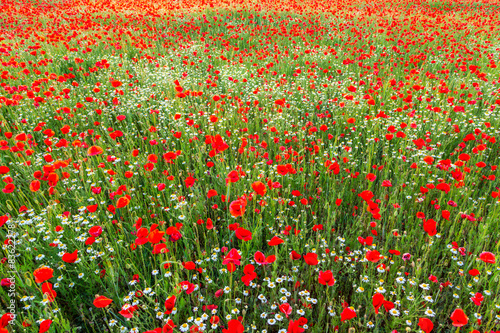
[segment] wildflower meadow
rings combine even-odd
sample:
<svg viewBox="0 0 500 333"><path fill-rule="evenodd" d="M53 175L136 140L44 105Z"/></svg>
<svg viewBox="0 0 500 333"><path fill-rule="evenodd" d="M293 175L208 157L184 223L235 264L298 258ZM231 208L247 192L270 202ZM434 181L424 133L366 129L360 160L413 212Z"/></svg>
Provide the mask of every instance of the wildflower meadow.
<svg viewBox="0 0 500 333"><path fill-rule="evenodd" d="M199 332L238 333L413 332L500 333L500 187L498 179L500 154L500 1L486 0L2 0L0 10L0 332L78 332L145 333Z"/></svg>

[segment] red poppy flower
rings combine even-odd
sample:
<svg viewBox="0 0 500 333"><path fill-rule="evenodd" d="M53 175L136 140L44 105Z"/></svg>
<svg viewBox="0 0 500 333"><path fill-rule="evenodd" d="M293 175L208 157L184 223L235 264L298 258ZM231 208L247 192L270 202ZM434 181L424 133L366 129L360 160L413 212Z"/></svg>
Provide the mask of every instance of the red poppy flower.
<svg viewBox="0 0 500 333"><path fill-rule="evenodd" d="M484 296L480 293L477 293L473 296L475 297L470 298L473 303L478 306L481 306L482 301L484 300Z"/></svg>
<svg viewBox="0 0 500 333"><path fill-rule="evenodd" d="M241 322L235 319L233 319L228 322L228 328L221 331L224 333L243 333L244 331L244 327L241 323Z"/></svg>
<svg viewBox="0 0 500 333"><path fill-rule="evenodd" d="M166 299L165 303L164 303L166 311L165 310L165 314L170 315L175 307L176 297L175 295L174 295L167 299Z"/></svg>
<svg viewBox="0 0 500 333"><path fill-rule="evenodd" d="M465 161L465 162L470 160L470 156L467 154L463 153L459 155L459 160L464 161Z"/></svg>
<svg viewBox="0 0 500 333"><path fill-rule="evenodd" d="M383 303L383 305L386 311L388 312L395 307L395 304L392 302L385 300Z"/></svg>
<svg viewBox="0 0 500 333"><path fill-rule="evenodd" d="M391 254L398 256L402 253L401 252L397 250L390 249L388 252Z"/></svg>
<svg viewBox="0 0 500 333"><path fill-rule="evenodd" d="M359 241L361 245L365 245L370 246L373 244L373 238L372 236L368 236L366 239L360 236L358 237L358 241Z"/></svg>
<svg viewBox="0 0 500 333"><path fill-rule="evenodd" d="M14 139L17 141L26 141L27 139L27 135L25 133L21 133L17 135L16 135Z"/></svg>
<svg viewBox="0 0 500 333"><path fill-rule="evenodd" d="M104 296L98 296L98 297L94 299L93 303L95 307L100 308L104 308L111 304L113 301L110 299Z"/></svg>
<svg viewBox="0 0 500 333"><path fill-rule="evenodd" d="M279 99L275 101L275 104L280 106L284 106L284 105L286 101L284 97L283 99Z"/></svg>
<svg viewBox="0 0 500 333"><path fill-rule="evenodd" d="M279 165L278 164L277 169L278 174L283 175L283 176L289 173L289 168L285 165Z"/></svg>
<svg viewBox="0 0 500 333"><path fill-rule="evenodd" d="M436 186L437 191L438 190L443 191L446 193L448 193L450 190L451 189L449 184L445 183L441 183Z"/></svg>
<svg viewBox="0 0 500 333"><path fill-rule="evenodd" d="M496 263L496 259L494 254L490 252L483 252L479 255L479 259L484 262L486 263L490 263L492 264Z"/></svg>
<svg viewBox="0 0 500 333"><path fill-rule="evenodd" d="M366 259L370 261L375 263L379 261L381 259L381 255L380 254L377 250L372 250L374 251L368 251L366 254Z"/></svg>
<svg viewBox="0 0 500 333"><path fill-rule="evenodd" d="M236 229L235 234L237 238L244 241L248 241L252 239L252 232L244 228L240 227Z"/></svg>
<svg viewBox="0 0 500 333"><path fill-rule="evenodd" d="M85 242L86 247L87 246L92 245L95 241L95 237L88 237Z"/></svg>
<svg viewBox="0 0 500 333"><path fill-rule="evenodd" d="M425 156L423 159L423 161L427 163L429 165L433 164L433 163L435 159L431 156Z"/></svg>
<svg viewBox="0 0 500 333"><path fill-rule="evenodd" d="M391 187L393 186L391 181L387 180L385 180L383 181L381 186L386 187Z"/></svg>
<svg viewBox="0 0 500 333"><path fill-rule="evenodd" d="M420 219L424 219L425 217L425 213L421 212L417 212L416 217Z"/></svg>
<svg viewBox="0 0 500 333"><path fill-rule="evenodd" d="M149 233L148 236L148 241L152 244L156 244L160 242L161 242L162 239L165 233L165 232L160 231L157 229L155 229Z"/></svg>
<svg viewBox="0 0 500 333"><path fill-rule="evenodd" d="M252 189L258 194L262 196L263 196L266 194L267 190L266 185L263 183L259 181L252 183Z"/></svg>
<svg viewBox="0 0 500 333"><path fill-rule="evenodd" d="M181 290L184 290L188 295L192 293L195 289L196 285L188 281L183 281L179 283L179 285L181 288Z"/></svg>
<svg viewBox="0 0 500 333"><path fill-rule="evenodd" d="M1 316L3 317L0 317L0 328L3 328L10 324L9 323L15 319L15 315L9 312L6 313Z"/></svg>
<svg viewBox="0 0 500 333"><path fill-rule="evenodd" d="M280 305L279 306L280 311L286 315L286 318L288 318L292 311L292 308L289 303L285 303Z"/></svg>
<svg viewBox="0 0 500 333"><path fill-rule="evenodd" d="M173 330L176 326L170 318L165 325L163 327L161 331L163 333L173 333Z"/></svg>
<svg viewBox="0 0 500 333"><path fill-rule="evenodd" d="M8 278L5 278L0 281L0 286L7 287L11 287L9 286L14 285L14 281Z"/></svg>
<svg viewBox="0 0 500 333"><path fill-rule="evenodd" d="M53 302L57 296L57 294L55 290L53 290L52 285L51 283L47 282L46 282L42 284L42 293L48 297L46 298L50 301L48 302Z"/></svg>
<svg viewBox="0 0 500 333"><path fill-rule="evenodd" d="M120 197L117 202L116 208L121 208L125 207L129 204L130 200L129 198L125 196L126 197Z"/></svg>
<svg viewBox="0 0 500 333"><path fill-rule="evenodd" d="M375 174L371 173L370 173L366 175L366 179L372 182L376 180L376 178L377 178Z"/></svg>
<svg viewBox="0 0 500 333"><path fill-rule="evenodd" d="M274 246L284 243L284 242L285 241L280 238L276 236L274 236L268 243L269 246Z"/></svg>
<svg viewBox="0 0 500 333"><path fill-rule="evenodd" d="M287 333L301 333L305 331L306 330L301 327L300 328L300 323L297 319L297 321L290 320L288 328Z"/></svg>
<svg viewBox="0 0 500 333"><path fill-rule="evenodd" d="M240 265L240 261L241 257L236 249L232 248L234 249L231 249L224 259L222 263L223 265L227 265L228 263L232 263L236 265Z"/></svg>
<svg viewBox="0 0 500 333"><path fill-rule="evenodd" d="M276 259L275 255L271 255L266 258L266 257L262 252L258 251L254 254L254 258L256 262L260 265L267 265L273 263Z"/></svg>
<svg viewBox="0 0 500 333"><path fill-rule="evenodd" d="M357 195L363 199L363 200L368 201L372 199L373 197L373 193L370 191L364 191L362 192Z"/></svg>
<svg viewBox="0 0 500 333"><path fill-rule="evenodd" d="M244 267L244 275L241 279L243 283L247 286L251 283L250 282L256 278L257 278L257 275L254 270L255 270L255 267L253 265L249 264Z"/></svg>
<svg viewBox="0 0 500 333"><path fill-rule="evenodd" d="M33 274L35 278L35 282L38 283L42 283L47 280L48 280L53 277L53 269L48 267L43 267L35 270Z"/></svg>
<svg viewBox="0 0 500 333"><path fill-rule="evenodd" d="M188 176L185 180L185 184L187 188L189 188L193 186L195 182L195 181L199 180L191 176Z"/></svg>
<svg viewBox="0 0 500 333"><path fill-rule="evenodd" d="M238 181L240 179L239 174L237 171L233 170L227 175L226 180L226 184L229 183L234 183Z"/></svg>
<svg viewBox="0 0 500 333"><path fill-rule="evenodd" d="M318 225L314 225L312 229L313 231L317 231L324 230L323 228L323 224L316 224Z"/></svg>
<svg viewBox="0 0 500 333"><path fill-rule="evenodd" d="M101 147L97 146L90 146L92 147L88 148L87 153L88 156L94 156L103 154L104 150Z"/></svg>
<svg viewBox="0 0 500 333"><path fill-rule="evenodd" d="M130 306L129 304L125 304L119 312L124 317L129 319L133 317L133 313L139 308L136 306Z"/></svg>
<svg viewBox="0 0 500 333"><path fill-rule="evenodd" d="M317 260L318 255L315 253L308 253L303 256L305 263L311 266L314 266L318 264L318 258Z"/></svg>
<svg viewBox="0 0 500 333"><path fill-rule="evenodd" d="M89 233L90 235L95 237L99 237L103 230L101 226L94 226L89 229Z"/></svg>
<svg viewBox="0 0 500 333"><path fill-rule="evenodd" d="M72 253L66 253L62 256L62 260L67 263L74 263L78 258L78 250L76 250Z"/></svg>
<svg viewBox="0 0 500 333"><path fill-rule="evenodd" d="M2 189L2 192L8 194L12 193L15 189L15 185L12 183L10 183L6 185L4 189Z"/></svg>
<svg viewBox="0 0 500 333"><path fill-rule="evenodd" d="M243 216L245 212L246 208L247 201L241 198L231 202L229 207L230 211L230 214L234 217L236 217Z"/></svg>
<svg viewBox="0 0 500 333"><path fill-rule="evenodd" d="M425 232L428 233L429 236L433 236L437 234L437 230L436 229L437 223L433 219L429 219L424 221L423 226Z"/></svg>
<svg viewBox="0 0 500 333"><path fill-rule="evenodd" d="M373 295L372 300L372 304L374 308L376 314L380 313L379 312L379 308L384 304L385 299L383 295L379 293L377 293Z"/></svg>
<svg viewBox="0 0 500 333"><path fill-rule="evenodd" d="M1 216L0 217L0 227L1 227L9 220L9 216L7 215L3 215Z"/></svg>
<svg viewBox="0 0 500 333"><path fill-rule="evenodd" d="M187 270L194 270L196 267L194 262L190 261L188 262L184 262L182 263L183 267Z"/></svg>
<svg viewBox="0 0 500 333"><path fill-rule="evenodd" d="M330 269L326 271L320 271L319 273L318 282L323 285L333 286L334 285L336 281L334 277L333 278L333 274Z"/></svg>
<svg viewBox="0 0 500 333"><path fill-rule="evenodd" d="M169 239L171 242L175 242L182 238L182 235L176 227L172 226L168 228L167 227L166 234L170 236Z"/></svg>
<svg viewBox="0 0 500 333"><path fill-rule="evenodd" d="M30 183L30 190L33 192L37 192L40 188L40 181L36 180L35 180Z"/></svg>
<svg viewBox="0 0 500 333"><path fill-rule="evenodd" d="M297 260L301 259L301 255L295 251L293 249L292 252L290 254L290 258L293 260Z"/></svg>
<svg viewBox="0 0 500 333"><path fill-rule="evenodd" d="M426 333L428 333L432 331L434 326L431 320L427 318L420 318L418 324L419 327Z"/></svg>
<svg viewBox="0 0 500 333"><path fill-rule="evenodd" d="M135 241L135 244L140 245L146 244L149 240L148 241L149 230L146 228L140 228L139 230L138 228L136 235L137 237Z"/></svg>
<svg viewBox="0 0 500 333"><path fill-rule="evenodd" d="M10 168L6 166L0 166L0 175L2 175L6 174L10 172Z"/></svg>
<svg viewBox="0 0 500 333"><path fill-rule="evenodd" d="M166 244L165 243L162 243L154 245L152 252L152 254L155 254L166 253L170 251L166 248Z"/></svg>
<svg viewBox="0 0 500 333"><path fill-rule="evenodd" d="M232 223L234 224L230 224L228 227L228 228L230 231L234 231L237 230L238 226L239 228L239 223Z"/></svg>
<svg viewBox="0 0 500 333"><path fill-rule="evenodd" d="M451 314L450 318L453 322L452 323L453 326L457 327L461 327L467 324L468 322L468 318L462 309L457 309Z"/></svg>
<svg viewBox="0 0 500 333"><path fill-rule="evenodd" d="M48 331L49 330L53 320L47 319L46 320L42 321L40 325L39 332L37 333L44 333Z"/></svg>
<svg viewBox="0 0 500 333"><path fill-rule="evenodd" d="M343 322L347 320L353 319L353 318L357 317L357 315L355 311L349 307L345 307L342 312L341 315L341 321Z"/></svg>

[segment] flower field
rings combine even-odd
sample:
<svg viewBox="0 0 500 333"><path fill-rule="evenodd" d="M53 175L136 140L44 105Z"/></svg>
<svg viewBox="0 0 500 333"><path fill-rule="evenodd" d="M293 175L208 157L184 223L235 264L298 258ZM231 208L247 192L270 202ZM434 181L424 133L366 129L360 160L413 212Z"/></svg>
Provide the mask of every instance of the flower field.
<svg viewBox="0 0 500 333"><path fill-rule="evenodd" d="M4 0L0 5L0 241L0 332L220 332L227 333L376 332L500 332L500 186L498 180L500 154L500 1L348 0Z"/></svg>

